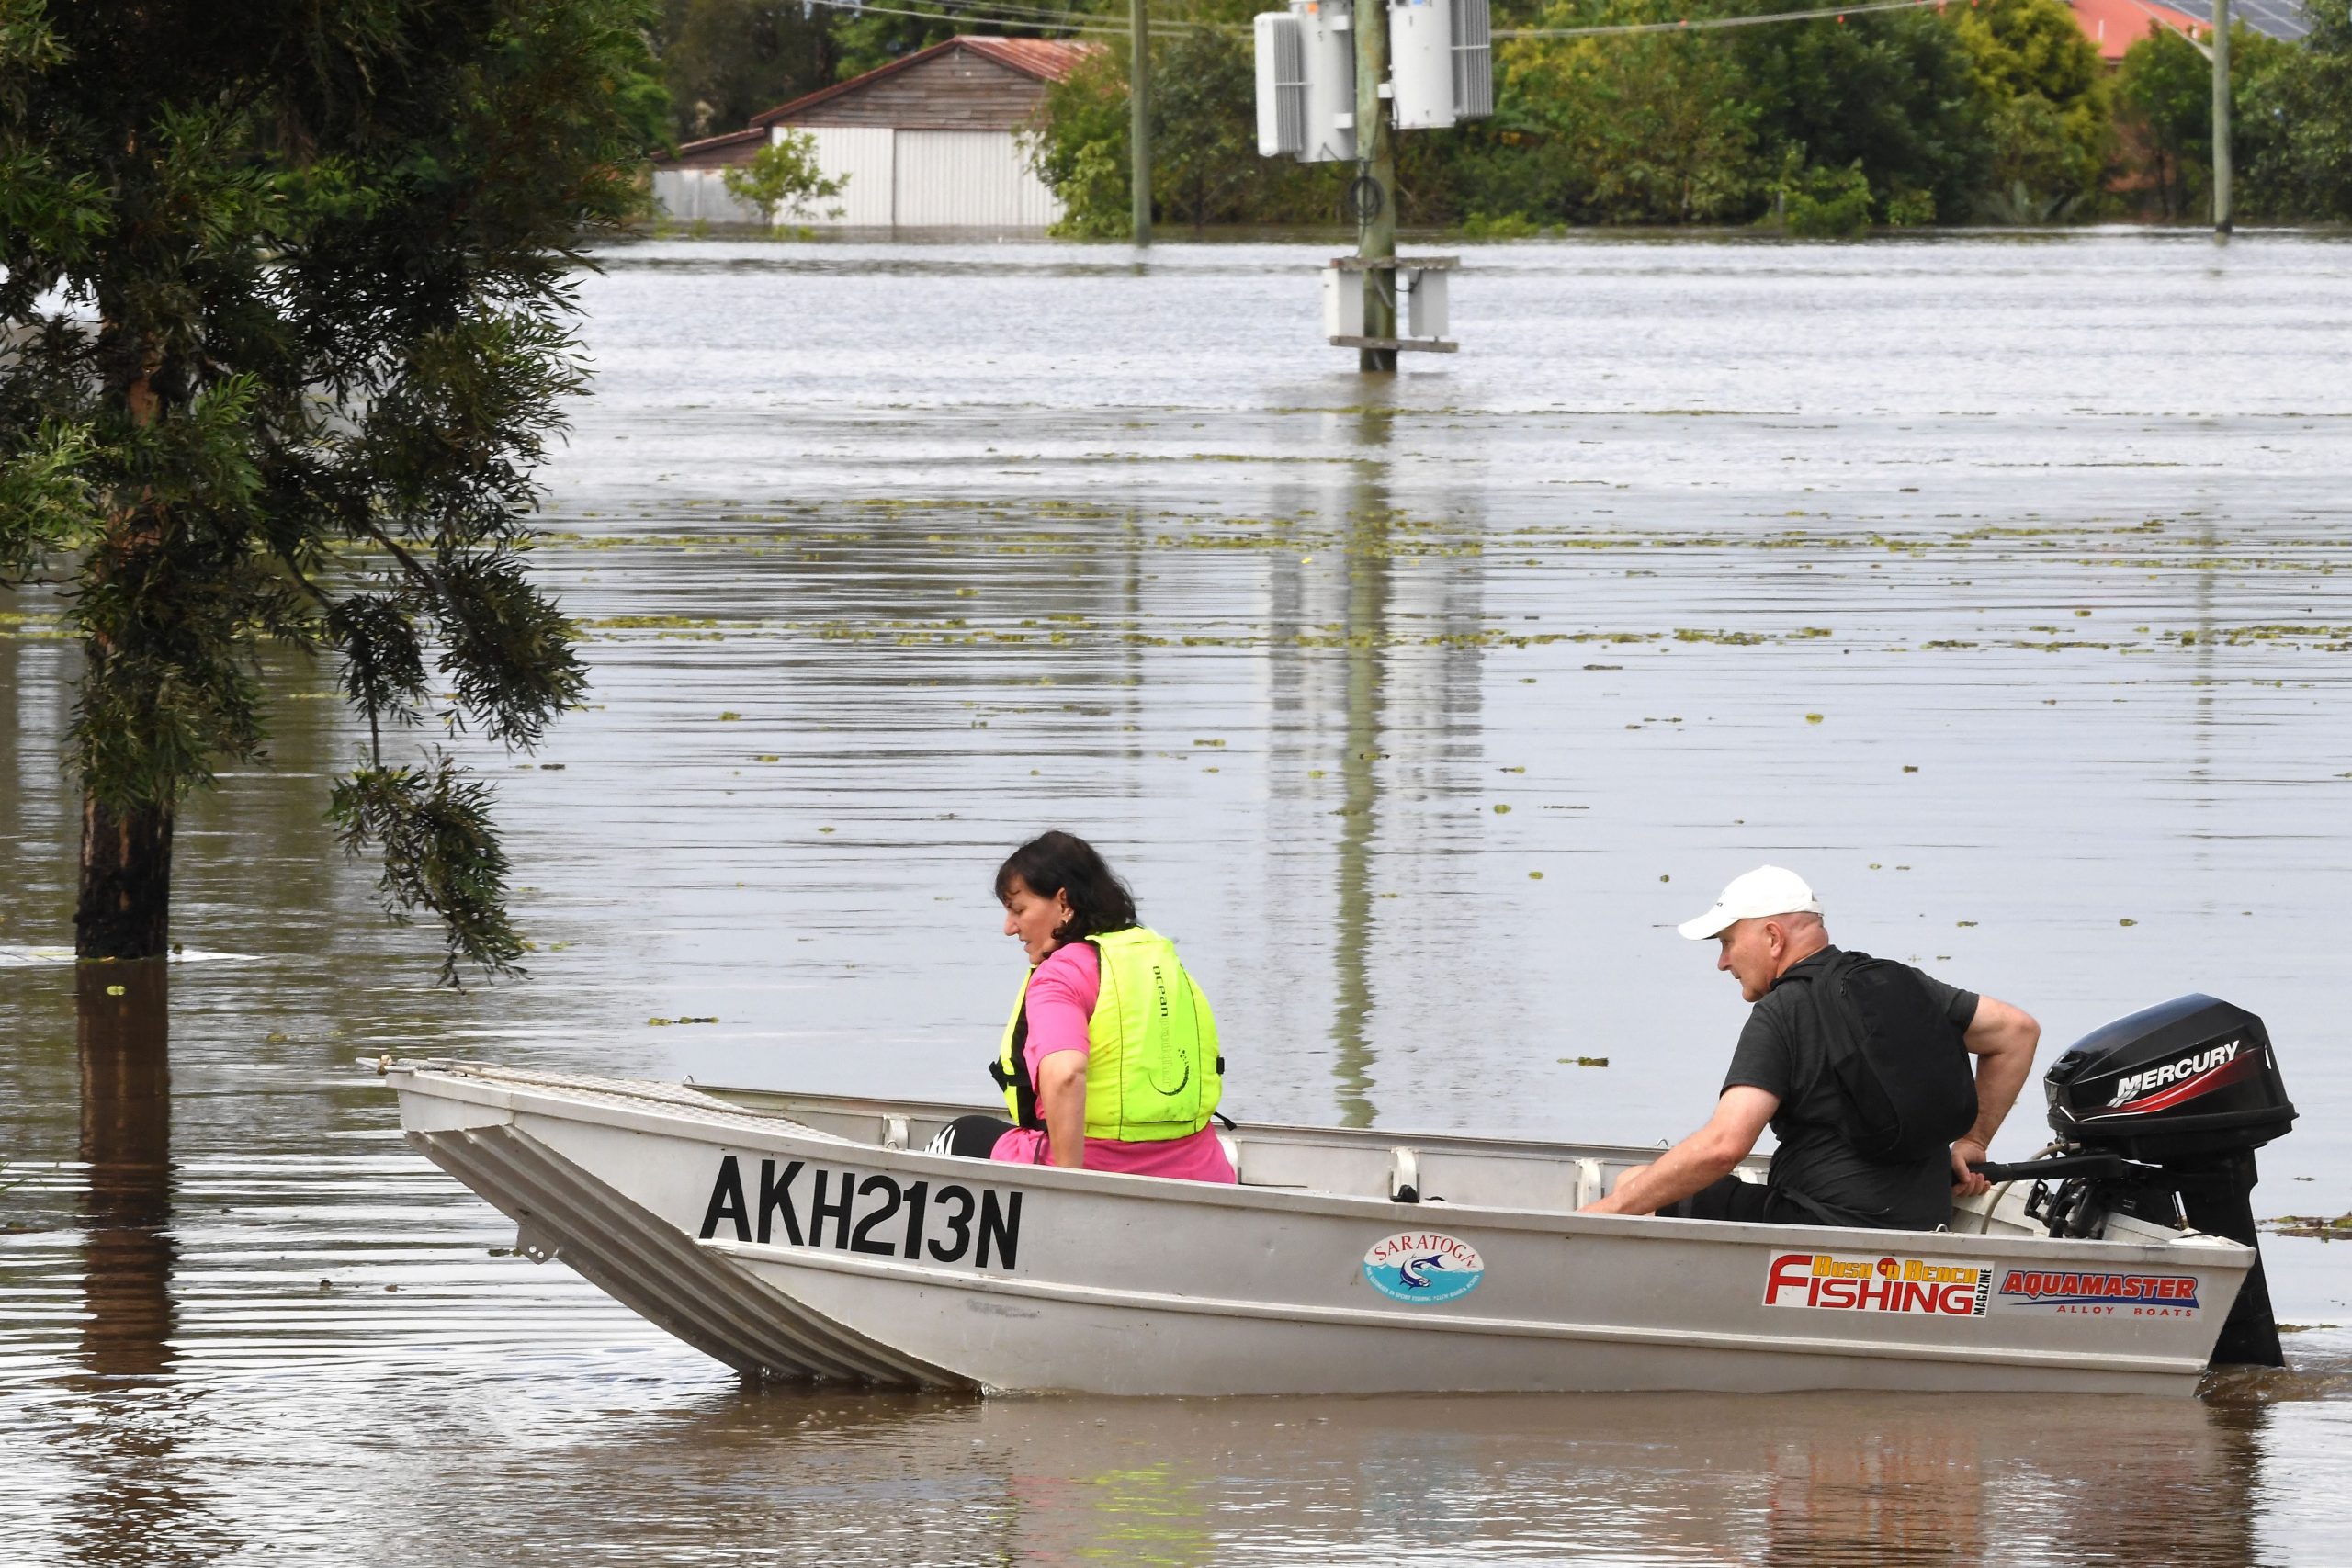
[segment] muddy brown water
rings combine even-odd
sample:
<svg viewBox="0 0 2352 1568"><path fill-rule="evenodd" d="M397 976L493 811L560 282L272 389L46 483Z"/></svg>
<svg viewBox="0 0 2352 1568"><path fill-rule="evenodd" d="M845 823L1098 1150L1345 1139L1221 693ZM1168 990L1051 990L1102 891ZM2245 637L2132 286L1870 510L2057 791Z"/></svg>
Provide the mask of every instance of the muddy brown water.
<svg viewBox="0 0 2352 1568"><path fill-rule="evenodd" d="M1679 1135L1702 1116L1743 1009L1673 925L1756 861L1796 864L1823 890L1836 934L2036 1011L2049 1055L2107 1018L2196 988L2265 1015L2303 1121L2262 1156L2261 1214L2352 1211L2342 895L2352 863L2351 243L2097 233L1844 246L1600 242L1478 248L1456 289L1461 354L1367 384L1314 339L1313 248L659 244L619 248L582 288L600 381L548 479L546 575L586 632L596 689L535 759L486 756L511 830L533 977L454 996L430 987L430 933L389 928L319 821L325 778L357 745L316 669L274 659L275 769L234 771L182 823L174 966L81 980L41 951L69 942L73 805L54 770L75 658L37 594L0 604L0 1563L973 1562L2259 1564L2338 1561L2352 1370L2352 1251L2312 1238L2267 1243L2293 1369L2222 1380L2199 1402L1840 1396L1117 1403L749 1389L553 1267L511 1257L512 1228L401 1145L389 1096L353 1060L390 1051L886 1095L970 1093L1020 976L986 889L1004 848L1057 822L1103 843L1217 1003L1238 1116L1644 1140ZM2039 1145L2029 1102L1996 1153Z"/></svg>

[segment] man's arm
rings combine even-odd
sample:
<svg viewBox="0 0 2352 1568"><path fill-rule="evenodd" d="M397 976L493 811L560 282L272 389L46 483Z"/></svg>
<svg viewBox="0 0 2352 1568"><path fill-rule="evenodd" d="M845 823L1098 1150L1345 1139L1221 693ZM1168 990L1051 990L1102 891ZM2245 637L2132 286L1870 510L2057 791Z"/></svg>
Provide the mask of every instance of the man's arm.
<svg viewBox="0 0 2352 1568"><path fill-rule="evenodd" d="M1967 1049L1979 1057L1976 1068L1978 1115L1970 1131L1951 1145L1954 1195L1970 1196L1988 1191L1989 1181L1968 1168L1970 1161L1984 1161L1989 1145L2030 1073L2040 1033L2038 1021L2016 1007L1989 997L1982 997L1963 1039Z"/></svg>
<svg viewBox="0 0 2352 1568"><path fill-rule="evenodd" d="M1626 1172L1611 1193L1584 1207L1583 1213L1647 1214L1686 1198L1727 1175L1747 1156L1780 1105L1779 1097L1757 1087L1739 1085L1725 1089L1712 1118L1705 1126L1670 1149L1656 1162Z"/></svg>
<svg viewBox="0 0 2352 1568"><path fill-rule="evenodd" d="M1088 1053L1067 1049L1046 1055L1038 1065L1038 1097L1054 1165L1065 1168L1082 1168L1085 1141L1085 1107Z"/></svg>

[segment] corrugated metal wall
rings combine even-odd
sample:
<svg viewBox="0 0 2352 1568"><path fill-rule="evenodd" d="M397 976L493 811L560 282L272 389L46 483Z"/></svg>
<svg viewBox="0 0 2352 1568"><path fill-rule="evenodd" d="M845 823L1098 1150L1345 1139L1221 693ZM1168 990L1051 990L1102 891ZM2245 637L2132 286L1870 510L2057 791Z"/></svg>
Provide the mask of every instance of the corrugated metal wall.
<svg viewBox="0 0 2352 1568"><path fill-rule="evenodd" d="M1060 211L1049 190L1029 168L1014 133L998 131L924 130L898 130L895 149L897 223L904 227L1042 228L1055 221Z"/></svg>
<svg viewBox="0 0 2352 1568"><path fill-rule="evenodd" d="M755 209L735 202L723 186L723 171L713 169L656 170L652 176L652 194L657 208L673 220L685 224L696 221L731 225L758 225L761 217Z"/></svg>
<svg viewBox="0 0 2352 1568"><path fill-rule="evenodd" d="M826 177L848 177L842 195L829 204L843 209L839 219L814 218L807 220L810 227L887 228L895 224L893 139L898 133L888 128L841 126L792 127L815 140L819 166Z"/></svg>
<svg viewBox="0 0 2352 1568"><path fill-rule="evenodd" d="M1028 165L1025 152L1013 132L889 129L876 127L815 126L800 128L815 139L819 165L828 177L849 176L843 193L831 203L842 209L840 219L819 217L794 220L813 228L1042 230L1061 218L1061 206ZM752 226L761 221L757 210L727 196L719 170L657 170L652 178L656 205L675 221Z"/></svg>

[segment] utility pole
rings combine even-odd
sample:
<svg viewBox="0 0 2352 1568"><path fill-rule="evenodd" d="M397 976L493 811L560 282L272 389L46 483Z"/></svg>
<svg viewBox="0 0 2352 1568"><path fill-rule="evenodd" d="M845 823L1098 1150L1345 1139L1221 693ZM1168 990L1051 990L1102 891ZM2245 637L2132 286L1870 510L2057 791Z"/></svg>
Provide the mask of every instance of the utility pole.
<svg viewBox="0 0 2352 1568"><path fill-rule="evenodd" d="M1359 230L1359 259L1367 264L1362 271L1364 337L1378 340L1396 339L1396 275L1393 264L1396 253L1395 168L1388 105L1382 93L1391 75L1387 0L1355 0L1352 21L1356 46L1356 98L1354 120L1359 173L1352 189ZM1359 349L1361 372L1393 372L1396 367L1396 349L1363 347Z"/></svg>
<svg viewBox="0 0 2352 1568"><path fill-rule="evenodd" d="M1131 156L1132 239L1137 247L1150 244L1152 214L1148 39L1145 0L1129 0L1131 36ZM2215 0L2217 6L2226 0Z"/></svg>
<svg viewBox="0 0 2352 1568"><path fill-rule="evenodd" d="M2212 221L2215 233L2227 235L2233 228L2232 192L2230 28L2228 0L2212 0L2213 33L2211 50Z"/></svg>

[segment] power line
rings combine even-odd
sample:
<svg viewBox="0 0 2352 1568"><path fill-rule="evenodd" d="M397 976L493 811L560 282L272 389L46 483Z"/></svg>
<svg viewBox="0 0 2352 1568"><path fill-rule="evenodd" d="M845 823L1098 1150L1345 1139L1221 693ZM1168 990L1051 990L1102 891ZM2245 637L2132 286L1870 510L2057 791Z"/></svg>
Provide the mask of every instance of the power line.
<svg viewBox="0 0 2352 1568"><path fill-rule="evenodd" d="M1694 18L1650 23L1603 25L1561 28L1496 29L1491 36L1497 39L1547 39L1658 33L1752 26L1791 21L1804 21L1861 14L1945 6L1950 0L1870 0L1867 4L1815 8L1761 15Z"/></svg>
<svg viewBox="0 0 2352 1568"><path fill-rule="evenodd" d="M1130 36L1129 28L1108 24L1101 14L1059 11L1013 5L1011 0L988 0L982 5L920 10L874 4L867 0L808 0L813 4L844 11L872 13L936 21L970 21L1023 28L1047 28L1124 38ZM1214 25L1169 21L1152 23L1150 31L1166 34ZM1025 15L1002 14L1014 11L1029 12Z"/></svg>
<svg viewBox="0 0 2352 1568"><path fill-rule="evenodd" d="M1668 21L1549 28L1499 28L1490 34L1496 41L1668 33L1817 20L1931 6L1942 9L1952 0L1865 0L1865 4L1815 7L1759 15L1685 18ZM944 6L940 10L917 10L859 0L806 0L811 4L847 12L864 12L927 20L968 21L1032 28L1050 28L1075 33L1123 38L1132 36L1128 28L1108 23L1102 14L1069 11L1020 4L1015 0L985 0L969 6ZM1163 36L1197 29L1247 31L1243 25L1164 20L1150 23L1150 32Z"/></svg>

